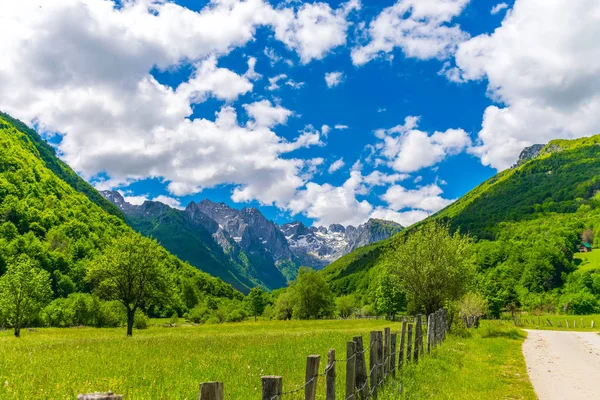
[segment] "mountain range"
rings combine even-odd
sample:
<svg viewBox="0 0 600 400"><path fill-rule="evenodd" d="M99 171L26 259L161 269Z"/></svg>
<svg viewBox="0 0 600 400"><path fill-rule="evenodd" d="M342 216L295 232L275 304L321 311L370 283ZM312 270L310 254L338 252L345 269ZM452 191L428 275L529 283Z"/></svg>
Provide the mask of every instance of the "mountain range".
<svg viewBox="0 0 600 400"><path fill-rule="evenodd" d="M334 224L329 227L307 227L300 221L279 225L269 220L256 208L237 209L222 203L216 203L206 199L198 203L192 202L182 211L156 201L146 201L140 205L130 204L118 191L102 191L101 195L115 205L124 214L129 225L144 235L153 237L174 254L200 269L222 279L243 291L257 285L269 289L281 288L295 278L299 267L304 266L320 269L344 255L362 246L390 237L404 228L400 225L389 221L372 219L357 227Z"/></svg>

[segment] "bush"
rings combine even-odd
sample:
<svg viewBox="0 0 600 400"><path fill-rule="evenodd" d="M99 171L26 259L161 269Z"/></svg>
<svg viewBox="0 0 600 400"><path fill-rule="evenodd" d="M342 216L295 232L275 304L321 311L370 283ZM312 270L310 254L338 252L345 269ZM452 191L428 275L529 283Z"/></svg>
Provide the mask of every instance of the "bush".
<svg viewBox="0 0 600 400"><path fill-rule="evenodd" d="M208 324L219 324L221 322L218 317L214 316L212 316L208 318L205 323Z"/></svg>
<svg viewBox="0 0 600 400"><path fill-rule="evenodd" d="M147 329L149 327L150 321L148 317L142 312L137 311L134 317L134 328L139 330L143 329Z"/></svg>
<svg viewBox="0 0 600 400"><path fill-rule="evenodd" d="M241 312L239 311L241 310L235 310L233 311L227 315L226 320L226 322L240 322L244 320L245 318Z"/></svg>
<svg viewBox="0 0 600 400"><path fill-rule="evenodd" d="M188 320L189 320L194 323L198 324L199 323L204 323L210 317L210 313L209 309L205 306L201 305L198 305L188 312Z"/></svg>
<svg viewBox="0 0 600 400"><path fill-rule="evenodd" d="M599 309L599 303L597 298L592 294L585 291L566 295L563 299L567 313L571 314L580 315L595 314Z"/></svg>
<svg viewBox="0 0 600 400"><path fill-rule="evenodd" d="M170 320L170 325L172 326L176 326L176 325L179 321L179 317L177 313L175 312L174 312L171 317Z"/></svg>

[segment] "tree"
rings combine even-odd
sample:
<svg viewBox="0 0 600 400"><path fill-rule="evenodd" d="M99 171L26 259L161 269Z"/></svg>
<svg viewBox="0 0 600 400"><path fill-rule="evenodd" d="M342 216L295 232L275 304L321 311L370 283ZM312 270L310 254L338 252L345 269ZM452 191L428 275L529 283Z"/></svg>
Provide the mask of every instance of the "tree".
<svg viewBox="0 0 600 400"><path fill-rule="evenodd" d="M375 293L375 307L378 314L382 314L389 317L393 317L405 307L406 303L406 299L404 294L401 289L400 285L396 276L392 274L383 274L378 279L378 284Z"/></svg>
<svg viewBox="0 0 600 400"><path fill-rule="evenodd" d="M100 297L111 300L117 300L125 307L127 315L127 336L132 336L135 314L138 309L143 309L155 304L164 304L170 296L172 288L169 274L164 264L165 255L154 241L145 238L140 235L135 234L118 238L99 256L93 261L87 273L87 279L95 286L95 291Z"/></svg>
<svg viewBox="0 0 600 400"><path fill-rule="evenodd" d="M0 308L9 325L14 326L14 335L20 338L20 331L22 326L35 318L43 307L50 301L52 294L50 275L45 271L35 267L29 257L22 255L13 263L8 264L7 272L0 279Z"/></svg>
<svg viewBox="0 0 600 400"><path fill-rule="evenodd" d="M292 285L294 296L294 317L300 319L314 319L328 317L333 314L334 304L334 300L333 295L323 276L313 269L307 268L300 268L297 280Z"/></svg>
<svg viewBox="0 0 600 400"><path fill-rule="evenodd" d="M586 242L592 244L594 243L594 237L595 237L594 233L591 229L587 229L582 233L581 238L583 242Z"/></svg>
<svg viewBox="0 0 600 400"><path fill-rule="evenodd" d="M349 318L352 314L356 312L357 304L356 299L354 295L346 295L336 299L336 304L338 315L342 318Z"/></svg>
<svg viewBox="0 0 600 400"><path fill-rule="evenodd" d="M487 305L485 299L478 293L471 292L464 295L459 302L459 316L461 317L467 328L475 327L479 327L479 319L487 313Z"/></svg>
<svg viewBox="0 0 600 400"><path fill-rule="evenodd" d="M254 316L256 322L257 316L262 315L262 314L266 306L266 301L264 293L260 287L254 287L249 293L247 297L248 306L250 311L250 315Z"/></svg>
<svg viewBox="0 0 600 400"><path fill-rule="evenodd" d="M427 314L432 313L444 306L445 302L459 299L467 290L474 274L474 269L470 261L471 245L471 239L462 235L458 232L450 234L448 228L438 222L434 221L425 224L407 236L389 256L387 262L387 271L398 279L399 284L410 302L417 309L424 308Z"/></svg>
<svg viewBox="0 0 600 400"><path fill-rule="evenodd" d="M288 288L285 292L280 294L277 298L275 302L275 314L277 319L282 320L289 320L293 317L293 312L295 299L295 295L292 288Z"/></svg>

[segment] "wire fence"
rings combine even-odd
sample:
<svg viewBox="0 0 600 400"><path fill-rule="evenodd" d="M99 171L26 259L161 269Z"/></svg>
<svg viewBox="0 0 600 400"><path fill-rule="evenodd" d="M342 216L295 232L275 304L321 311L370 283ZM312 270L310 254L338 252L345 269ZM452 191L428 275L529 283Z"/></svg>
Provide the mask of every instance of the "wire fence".
<svg viewBox="0 0 600 400"><path fill-rule="evenodd" d="M446 337L448 326L448 313L446 309L441 309L424 318L420 314L413 318L402 318L401 332L391 332L389 327L381 331L371 331L369 337L369 345L365 348L362 336L356 336L346 343L346 355L342 358L336 358L336 349L329 349L326 366L319 373L320 355L311 355L307 356L305 382L283 392L283 376L262 376L262 400L316 400L320 378L325 380L325 400L358 400L377 399L378 395L393 387L391 383L395 382L401 395L403 387L396 374L408 363L416 363L433 349L442 344ZM199 400L224 400L223 382L205 382L200 385ZM122 396L111 393L95 393L88 395L79 395L78 400L121 400ZM345 369L345 393L336 394L336 371L338 367ZM365 362L367 354L369 363ZM323 398L322 393L318 398Z"/></svg>

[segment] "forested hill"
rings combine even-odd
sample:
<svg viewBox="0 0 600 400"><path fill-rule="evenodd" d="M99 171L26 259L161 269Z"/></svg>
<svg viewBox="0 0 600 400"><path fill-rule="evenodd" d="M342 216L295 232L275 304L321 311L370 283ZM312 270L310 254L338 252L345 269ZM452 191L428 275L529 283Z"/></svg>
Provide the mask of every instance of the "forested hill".
<svg viewBox="0 0 600 400"><path fill-rule="evenodd" d="M55 298L66 297L77 292L89 293L91 289L86 278L86 270L115 239L137 235L121 218L119 210L113 211L114 206L105 200L90 186L81 181L72 170L55 158L49 148L44 145L36 134L2 114L0 120L0 276L6 271L6 267L20 257L27 256L39 267L49 272L52 278L52 290ZM163 313L176 311L181 315L206 297L237 299L242 297L241 293L219 279L212 277L181 261L153 242L162 256L176 287L174 298L159 306L155 311Z"/></svg>
<svg viewBox="0 0 600 400"><path fill-rule="evenodd" d="M445 222L454 230L470 234L476 242L474 256L483 284L482 291L488 292L488 299L499 304L514 296L522 303L541 301L540 297L554 296L557 303L576 283L569 283L570 273L577 268L572 256L581 242L582 233L588 229L595 245L599 247L600 219L600 135L576 140L556 140L549 143L534 158L501 173L483 183L449 206L429 218ZM386 263L387 255L407 235L422 224L417 224L392 238L355 251L329 265L323 272L337 294L357 293L367 297ZM600 291L590 290L591 294L600 298Z"/></svg>
<svg viewBox="0 0 600 400"><path fill-rule="evenodd" d="M78 175L66 164L57 157L54 148L39 136L37 132L30 128L22 122L0 111L0 118L14 127L19 131L28 137L32 144L37 150L36 154L55 175L67 183L74 189L79 192L83 193L86 197L109 213L123 219L121 211L114 205L110 202L102 197L94 188Z"/></svg>

